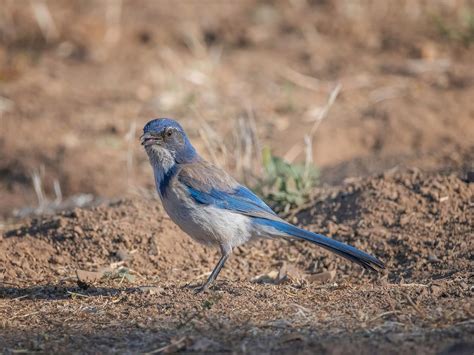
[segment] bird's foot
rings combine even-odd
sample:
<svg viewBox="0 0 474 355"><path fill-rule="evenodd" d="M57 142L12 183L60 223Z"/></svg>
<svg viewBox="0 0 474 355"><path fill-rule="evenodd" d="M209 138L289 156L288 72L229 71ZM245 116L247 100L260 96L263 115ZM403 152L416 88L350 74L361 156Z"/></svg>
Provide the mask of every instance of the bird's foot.
<svg viewBox="0 0 474 355"><path fill-rule="evenodd" d="M208 283L204 284L200 286L194 288L193 290L194 294L198 294L202 292L207 290L208 288L208 284L206 284Z"/></svg>

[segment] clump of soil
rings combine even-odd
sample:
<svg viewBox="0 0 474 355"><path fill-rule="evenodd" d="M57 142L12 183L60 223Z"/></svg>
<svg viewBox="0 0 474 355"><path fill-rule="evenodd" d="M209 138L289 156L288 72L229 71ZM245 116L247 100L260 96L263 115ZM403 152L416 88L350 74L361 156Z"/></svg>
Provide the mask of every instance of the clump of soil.
<svg viewBox="0 0 474 355"><path fill-rule="evenodd" d="M371 250L387 262L388 275L391 282L403 282L403 280L422 281L445 277L469 269L474 243L472 237L472 186L455 175L444 176L423 174L415 170L410 173L401 173L389 172L377 178L354 181L346 186L321 193L311 207L295 214L300 223L311 226L328 234L337 236L363 250Z"/></svg>
<svg viewBox="0 0 474 355"><path fill-rule="evenodd" d="M447 352L472 351L473 316L472 299L472 186L454 175L429 174L413 171L409 172L391 172L381 176L353 181L338 187L316 190L311 203L290 215L288 219L306 228L333 236L371 253L385 261L388 269L378 275L365 273L358 267L307 243L265 239L237 249L220 276L215 287L206 293L196 295L188 285L201 283L217 261L217 252L208 250L194 243L164 215L157 200L124 200L90 209L78 209L51 217L34 219L4 233L0 238L0 284L2 343L6 352L22 349L51 352L58 351L142 352L160 349L164 351L249 351L364 352Z"/></svg>

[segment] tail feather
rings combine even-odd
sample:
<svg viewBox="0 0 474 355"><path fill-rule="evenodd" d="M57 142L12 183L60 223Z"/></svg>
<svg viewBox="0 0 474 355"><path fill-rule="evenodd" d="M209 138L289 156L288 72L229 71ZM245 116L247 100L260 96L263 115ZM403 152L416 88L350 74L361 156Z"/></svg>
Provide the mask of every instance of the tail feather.
<svg viewBox="0 0 474 355"><path fill-rule="evenodd" d="M309 241L315 244L333 252L340 256L358 264L365 268L376 272L380 269L384 269L385 267L383 262L372 256L353 247L325 236L307 231L282 221L259 219L257 223L271 227L284 234Z"/></svg>

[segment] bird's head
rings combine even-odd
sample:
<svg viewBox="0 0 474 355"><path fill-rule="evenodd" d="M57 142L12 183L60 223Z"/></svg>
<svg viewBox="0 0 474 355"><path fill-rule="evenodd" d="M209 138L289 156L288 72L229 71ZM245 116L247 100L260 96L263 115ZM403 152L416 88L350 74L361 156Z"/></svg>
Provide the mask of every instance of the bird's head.
<svg viewBox="0 0 474 355"><path fill-rule="evenodd" d="M151 161L158 163L163 166L170 165L176 163L189 163L195 161L198 156L194 148L191 144L186 134L181 126L177 121L167 118L160 118L149 121L145 126L143 130L143 134L140 139Z"/></svg>

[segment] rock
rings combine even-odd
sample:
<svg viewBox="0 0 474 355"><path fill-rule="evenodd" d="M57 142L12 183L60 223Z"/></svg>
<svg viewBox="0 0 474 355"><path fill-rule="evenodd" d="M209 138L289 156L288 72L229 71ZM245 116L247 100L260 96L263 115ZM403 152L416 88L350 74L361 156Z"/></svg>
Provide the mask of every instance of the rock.
<svg viewBox="0 0 474 355"><path fill-rule="evenodd" d="M323 283L334 280L336 274L336 270L331 270L329 271L328 271L316 274L308 275L306 278L309 282L314 283Z"/></svg>
<svg viewBox="0 0 474 355"><path fill-rule="evenodd" d="M284 261L278 273L278 276L276 280L279 284L287 279L294 280L302 279L303 275L303 273L297 268L292 265L288 264Z"/></svg>
<svg viewBox="0 0 474 355"><path fill-rule="evenodd" d="M283 263L279 270L272 270L265 274L258 275L251 280L252 282L261 283L279 284L287 280L297 280L303 278L303 273L298 269L293 266Z"/></svg>
<svg viewBox="0 0 474 355"><path fill-rule="evenodd" d="M252 282L261 283L268 283L277 284L278 282L279 271L275 270L273 270L269 272L268 273L259 275L251 279Z"/></svg>
<svg viewBox="0 0 474 355"><path fill-rule="evenodd" d="M86 282L84 283L89 283L94 282L99 280L103 277L103 273L101 272L96 272L81 270L76 270L76 275L79 281Z"/></svg>
<svg viewBox="0 0 474 355"><path fill-rule="evenodd" d="M146 293L153 295L161 293L163 290L164 292L163 288L154 286L143 286L139 288L141 292Z"/></svg>
<svg viewBox="0 0 474 355"><path fill-rule="evenodd" d="M61 255L54 255L50 257L50 262L54 264L66 264L66 262L65 258Z"/></svg>

